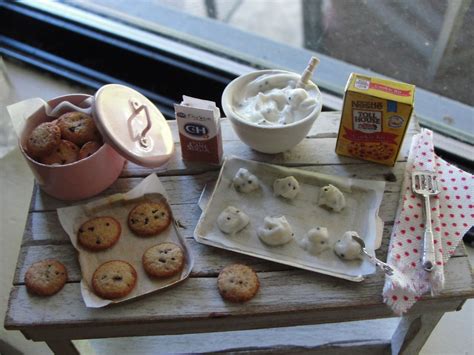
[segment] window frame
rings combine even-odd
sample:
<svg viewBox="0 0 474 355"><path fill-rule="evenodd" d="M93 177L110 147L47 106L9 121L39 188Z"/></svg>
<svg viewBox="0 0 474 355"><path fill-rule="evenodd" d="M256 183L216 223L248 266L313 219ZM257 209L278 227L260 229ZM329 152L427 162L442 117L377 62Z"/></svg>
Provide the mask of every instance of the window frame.
<svg viewBox="0 0 474 355"><path fill-rule="evenodd" d="M42 21L49 21L51 26L58 26L73 31L78 31L99 41L110 43L145 56L154 56L159 64L170 60L185 73L192 71L199 77L209 80L213 78L223 85L237 76L259 68L279 68L298 72L303 70L310 56L315 55L322 59L314 78L323 93L325 108L339 110L342 106L342 97L347 79L351 71L369 75L383 76L327 56L304 49L291 47L241 31L221 23L203 18L197 18L157 4L157 23L147 25L147 29L139 28L136 19L130 18L112 19L66 4L55 2L46 3L27 0L20 3L7 2L0 4L1 10L15 11ZM429 128L446 137L439 148L461 156L472 163L472 156L466 156L466 152L472 151L474 108L457 101L439 95L423 89L416 88L415 111L421 125ZM76 68L76 63L70 63L43 52L37 48L28 48L26 44L14 43L17 47L12 49L12 38L1 37L10 41L0 51L4 55L21 60L89 86L95 88L106 82L120 82L120 78L91 70L84 66ZM172 100L144 87L136 86L154 101L167 117L172 117ZM213 97L206 96L207 91L203 89L201 97L213 99L220 102L215 91ZM189 94L184 87L175 86L173 90L181 90L181 94ZM186 26L180 26L184 21L188 21Z"/></svg>

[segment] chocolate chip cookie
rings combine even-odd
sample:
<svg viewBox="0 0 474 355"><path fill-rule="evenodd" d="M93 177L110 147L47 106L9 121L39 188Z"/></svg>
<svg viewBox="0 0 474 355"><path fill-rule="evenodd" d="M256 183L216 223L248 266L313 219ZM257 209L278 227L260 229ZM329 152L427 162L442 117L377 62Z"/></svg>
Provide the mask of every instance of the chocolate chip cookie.
<svg viewBox="0 0 474 355"><path fill-rule="evenodd" d="M128 216L128 226L136 235L143 236L153 236L158 234L167 228L171 222L171 212L165 200L158 202L153 202L149 201L143 202L135 206L130 212Z"/></svg>
<svg viewBox="0 0 474 355"><path fill-rule="evenodd" d="M183 250L176 244L169 242L165 242L153 246L146 250L142 257L142 261L144 268L148 275L159 278L172 276L180 272L183 268L185 260Z"/></svg>
<svg viewBox="0 0 474 355"><path fill-rule="evenodd" d="M51 122L44 122L39 125L31 131L26 143L27 152L31 157L36 158L41 157L50 153L60 144L61 138L61 130L55 123Z"/></svg>
<svg viewBox="0 0 474 355"><path fill-rule="evenodd" d="M91 251L101 251L109 248L118 242L121 232L121 226L119 221L112 217L108 216L103 216L99 217L96 217L85 222L80 226L77 236L79 245Z"/></svg>
<svg viewBox="0 0 474 355"><path fill-rule="evenodd" d="M70 141L74 143L79 146L81 146L87 142L97 140L100 138L95 124L92 117L80 112L70 112L60 116L57 123L59 127L61 132L62 138Z"/></svg>
<svg viewBox="0 0 474 355"><path fill-rule="evenodd" d="M90 156L98 150L103 145L98 142L94 141L89 141L82 146L79 152L79 159L83 159L88 157Z"/></svg>
<svg viewBox="0 0 474 355"><path fill-rule="evenodd" d="M58 146L49 154L45 156L40 159L41 163L49 165L57 164L61 165L68 164L72 163L78 160L79 154L79 148L73 143L69 141L65 140L61 140Z"/></svg>
<svg viewBox="0 0 474 355"><path fill-rule="evenodd" d="M219 292L223 298L231 302L239 303L248 301L255 296L259 288L259 280L257 274L248 266L240 264L235 264L225 267L219 274L217 281Z"/></svg>
<svg viewBox="0 0 474 355"><path fill-rule="evenodd" d="M49 296L54 294L61 290L67 281L67 270L63 264L56 260L51 259L47 259L42 261L37 262L30 266L25 275L25 283L28 291L41 296Z"/></svg>
<svg viewBox="0 0 474 355"><path fill-rule="evenodd" d="M124 297L130 293L136 285L137 279L137 274L132 265L124 261L118 260L112 260L100 265L95 271L92 278L92 286L95 293L99 296L106 299L115 299Z"/></svg>

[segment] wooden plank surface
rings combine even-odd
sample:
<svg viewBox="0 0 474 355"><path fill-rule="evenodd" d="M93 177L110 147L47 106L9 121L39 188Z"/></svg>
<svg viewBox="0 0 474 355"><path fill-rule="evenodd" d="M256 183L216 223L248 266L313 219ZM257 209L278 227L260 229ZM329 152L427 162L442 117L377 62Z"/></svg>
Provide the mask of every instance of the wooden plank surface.
<svg viewBox="0 0 474 355"><path fill-rule="evenodd" d="M128 163L119 179L100 196L127 191L135 186L149 173L157 173L168 192L174 215L186 228L181 230L195 256L196 264L189 280L173 288L127 303L103 309L89 309L84 306L79 290L80 272L75 251L59 224L55 209L73 204L54 199L35 188L20 253L5 324L8 329L21 329L34 338L40 339L52 336L48 329L55 328L58 340L62 336L76 338L147 334L166 334L316 323L389 316L392 312L382 303L383 276L379 273L358 284L198 244L191 236L201 212L197 203L203 188L214 183L220 167L206 164L181 162L176 124L171 122L177 152L165 169L147 169ZM403 153L395 167L387 167L336 155L334 151L340 113L323 113L308 135L308 139L289 152L273 155L258 153L241 144L226 119L222 123L225 153L249 159L298 167L307 170L346 177L387 181L380 213L381 218L386 222L382 247L377 253L380 258L385 259L389 238L399 199L410 138L405 141ZM257 297L245 305L234 305L223 301L216 289L216 276L223 266L237 262L251 265L259 274L262 287ZM441 296L434 298L427 296L414 307L414 312L424 312L435 305L445 309L455 309L461 299L473 295L473 283L468 261L461 248L447 266L447 285ZM24 273L31 263L44 258L56 258L65 264L69 272L69 281L62 291L50 298L40 298L28 294L23 283ZM137 323L153 323L157 328L136 327ZM418 130L414 122L410 127L409 136ZM81 332L76 334L69 327L81 327ZM99 326L102 332L93 333Z"/></svg>
<svg viewBox="0 0 474 355"><path fill-rule="evenodd" d="M381 180L386 182L386 190L387 196L392 193L392 197L386 197L395 201L390 203L395 205L398 203L400 187L403 176L403 172L405 163L398 163L394 168L388 169L381 168L373 164L351 165L334 165L315 167L299 167L300 169L348 177L373 180ZM159 176L169 195L171 204L175 204L196 203L203 189L207 184L214 183L218 175L218 171L213 171L193 175ZM41 189L37 188L33 191L33 199L31 204L30 211L52 211L58 208L81 203L85 203L91 200L119 192L128 191L137 185L142 181L142 177L134 177L130 178L120 178L104 192L96 197L78 202L66 202L55 199L44 193ZM392 214L389 219L394 219Z"/></svg>
<svg viewBox="0 0 474 355"><path fill-rule="evenodd" d="M189 322L229 317L228 327L219 330L233 329L232 318L258 317L281 316L291 314L296 325L299 316L307 313L326 314L328 322L347 320L345 313L358 312L373 310L388 316L392 313L382 301L383 274L378 273L361 283L355 283L301 270L294 270L258 273L261 284L261 289L255 298L243 305L225 302L218 294L215 277L203 277L191 278L175 287L143 298L139 300L111 307L99 309L86 308L82 300L78 283L68 283L61 292L51 297L33 297L27 293L25 286L16 286L12 289L10 306L6 320L6 326L10 329L28 328L40 324L44 326L95 326L115 324L130 324L144 322L157 322L176 321ZM437 299L458 299L472 295L473 283L467 258L453 258L446 268L446 288ZM432 297L426 296L427 302Z"/></svg>

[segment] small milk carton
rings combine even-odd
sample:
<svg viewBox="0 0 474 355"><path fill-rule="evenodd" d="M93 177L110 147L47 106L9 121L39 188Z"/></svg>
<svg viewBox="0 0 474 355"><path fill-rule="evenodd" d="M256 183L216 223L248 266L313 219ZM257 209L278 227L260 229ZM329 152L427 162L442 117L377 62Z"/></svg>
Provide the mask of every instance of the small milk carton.
<svg viewBox="0 0 474 355"><path fill-rule="evenodd" d="M220 164L222 159L223 152L222 143L222 138L220 126L220 111L214 102L185 96L183 96L183 101L179 104L174 105L181 146L183 160L204 162L214 164Z"/></svg>
<svg viewBox="0 0 474 355"><path fill-rule="evenodd" d="M386 165L393 166L397 159L411 116L413 108L415 86L404 83L352 73L346 86L341 120L336 147L336 153L342 155L358 158Z"/></svg>

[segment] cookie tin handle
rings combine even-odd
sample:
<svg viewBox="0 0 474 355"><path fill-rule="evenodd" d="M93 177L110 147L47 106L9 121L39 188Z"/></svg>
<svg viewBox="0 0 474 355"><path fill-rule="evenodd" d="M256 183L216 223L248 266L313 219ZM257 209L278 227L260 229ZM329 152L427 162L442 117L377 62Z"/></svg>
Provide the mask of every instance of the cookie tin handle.
<svg viewBox="0 0 474 355"><path fill-rule="evenodd" d="M57 106L52 109L46 109L46 114L51 117L58 117L67 112L76 111L83 113L87 115L92 115L92 107L94 99L93 97L89 97L83 101L79 104L80 106L75 105L68 101L60 102Z"/></svg>
<svg viewBox="0 0 474 355"><path fill-rule="evenodd" d="M142 110L144 109L147 122L146 126L143 130L140 135L140 144L146 149L149 145L149 141L146 136L146 135L150 130L152 126L152 124L148 107L144 104L140 105L139 101L134 100L130 100L130 105L131 103L133 113L132 114L129 119L130 121L132 120L139 115Z"/></svg>

